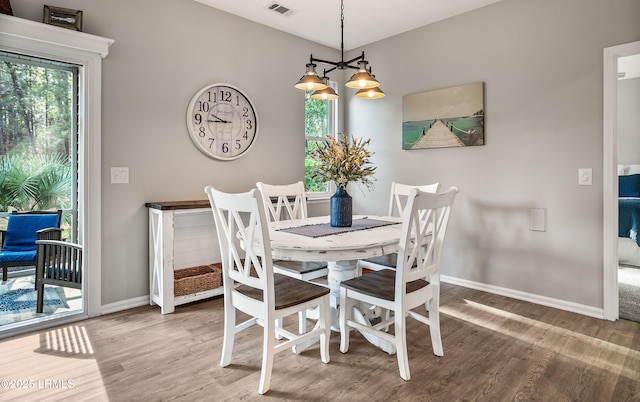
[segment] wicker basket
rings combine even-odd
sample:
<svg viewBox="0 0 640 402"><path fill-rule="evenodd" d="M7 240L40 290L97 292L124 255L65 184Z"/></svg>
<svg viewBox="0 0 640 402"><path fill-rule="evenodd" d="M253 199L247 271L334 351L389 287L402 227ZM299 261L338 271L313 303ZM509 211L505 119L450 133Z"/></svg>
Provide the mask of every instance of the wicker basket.
<svg viewBox="0 0 640 402"><path fill-rule="evenodd" d="M215 264L213 264L188 268L180 269L174 271L174 296L181 296L218 288L222 285L222 270L220 262Z"/></svg>

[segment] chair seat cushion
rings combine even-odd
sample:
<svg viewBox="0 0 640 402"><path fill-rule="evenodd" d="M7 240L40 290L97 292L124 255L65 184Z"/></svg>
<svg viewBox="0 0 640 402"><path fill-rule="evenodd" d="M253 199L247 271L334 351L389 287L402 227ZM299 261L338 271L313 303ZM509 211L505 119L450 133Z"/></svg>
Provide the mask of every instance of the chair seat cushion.
<svg viewBox="0 0 640 402"><path fill-rule="evenodd" d="M35 262L36 254L36 250L30 251L8 251L4 250L0 252L0 263L5 263L26 262Z"/></svg>
<svg viewBox="0 0 640 402"><path fill-rule="evenodd" d="M326 262L311 262L295 261L277 260L273 261L273 265L279 267L284 270L299 274L304 274L327 268L328 266Z"/></svg>
<svg viewBox="0 0 640 402"><path fill-rule="evenodd" d="M387 254L381 256L373 257L362 260L363 261L392 268L396 268L397 258L397 253L393 253Z"/></svg>
<svg viewBox="0 0 640 402"><path fill-rule="evenodd" d="M395 301L395 291L396 271L385 269L376 271L345 281L341 282L341 286L350 289L354 290L373 297L376 297L391 301ZM416 280L407 283L407 294L414 292L429 285L429 282L422 280Z"/></svg>
<svg viewBox="0 0 640 402"><path fill-rule="evenodd" d="M274 274L275 302L275 310L283 309L315 299L325 295L331 291L328 288L304 281L293 278L280 274ZM240 293L257 300L263 300L262 290L243 285L239 285L236 289Z"/></svg>
<svg viewBox="0 0 640 402"><path fill-rule="evenodd" d="M395 269L397 265L397 257L398 257L397 253L390 253L392 254L387 254L380 256L363 259L362 261L379 265L384 266ZM413 267L417 267L417 262L414 260Z"/></svg>
<svg viewBox="0 0 640 402"><path fill-rule="evenodd" d="M82 279L82 272L75 272L67 268L58 268L50 267L45 270L45 279L51 279L80 284Z"/></svg>

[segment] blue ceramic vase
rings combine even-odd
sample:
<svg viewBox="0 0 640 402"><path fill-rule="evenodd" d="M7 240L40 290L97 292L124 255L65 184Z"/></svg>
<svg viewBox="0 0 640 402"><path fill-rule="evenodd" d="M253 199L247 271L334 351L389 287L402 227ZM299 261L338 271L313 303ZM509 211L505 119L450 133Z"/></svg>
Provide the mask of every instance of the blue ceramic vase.
<svg viewBox="0 0 640 402"><path fill-rule="evenodd" d="M352 226L352 197L347 192L345 188L338 186L335 193L330 200L330 225L333 227L348 227Z"/></svg>

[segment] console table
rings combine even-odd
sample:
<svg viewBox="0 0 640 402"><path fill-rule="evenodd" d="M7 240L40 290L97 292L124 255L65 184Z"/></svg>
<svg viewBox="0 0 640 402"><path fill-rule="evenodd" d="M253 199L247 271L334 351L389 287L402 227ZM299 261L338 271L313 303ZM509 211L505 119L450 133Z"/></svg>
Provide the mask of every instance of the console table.
<svg viewBox="0 0 640 402"><path fill-rule="evenodd" d="M160 305L162 314L173 313L175 306L223 294L223 287L180 296L174 296L174 270L220 262L221 260L212 211L208 200L198 200L196 201L152 202L144 204L149 210L149 258L150 304Z"/></svg>

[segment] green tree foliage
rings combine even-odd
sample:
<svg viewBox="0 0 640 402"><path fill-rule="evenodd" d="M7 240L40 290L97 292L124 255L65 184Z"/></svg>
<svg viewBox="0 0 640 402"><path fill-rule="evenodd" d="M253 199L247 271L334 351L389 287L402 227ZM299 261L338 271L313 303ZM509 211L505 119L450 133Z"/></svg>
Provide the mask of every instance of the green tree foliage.
<svg viewBox="0 0 640 402"><path fill-rule="evenodd" d="M71 110L73 103L73 75L70 71L54 68L45 68L26 62L0 61L0 212L13 208L22 210L37 209L70 208L72 185L72 162L71 137L74 112Z"/></svg>
<svg viewBox="0 0 640 402"><path fill-rule="evenodd" d="M307 139L305 149L305 187L308 192L322 192L327 190L327 183L317 180L315 176L318 164L317 160L313 157L319 145L324 142L324 138L328 132L328 101L315 100L310 97L313 91L307 91L305 95L305 134ZM311 140L310 137L316 137Z"/></svg>

